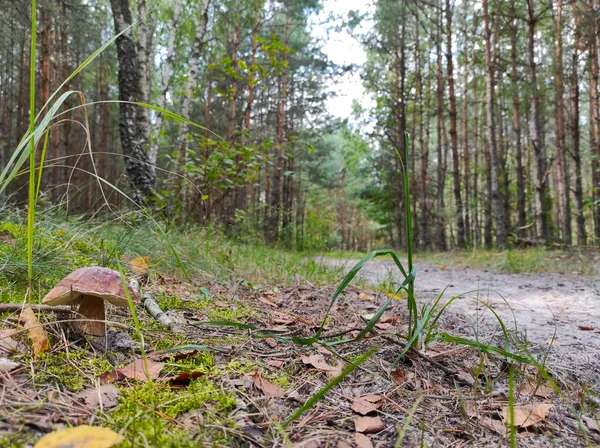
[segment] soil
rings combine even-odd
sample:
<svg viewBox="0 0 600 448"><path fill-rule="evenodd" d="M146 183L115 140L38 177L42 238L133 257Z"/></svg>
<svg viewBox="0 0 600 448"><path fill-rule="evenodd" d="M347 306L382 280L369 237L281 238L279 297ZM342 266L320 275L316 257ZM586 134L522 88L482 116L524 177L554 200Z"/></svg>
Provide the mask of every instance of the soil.
<svg viewBox="0 0 600 448"><path fill-rule="evenodd" d="M418 301L425 303L435 298L444 291L445 300L460 296L451 306L450 311L467 316L466 321L471 328L462 330L482 338L499 329L498 320L484 304L489 305L500 317L506 326L531 346L530 351L541 356L548 355L546 363L557 373L577 378L579 382L600 390L600 279L574 274L549 273L517 274L499 273L481 269L439 266L417 261L415 289ZM378 285L392 277L397 285L403 278L392 260L376 259L368 263L359 273L359 277L373 285ZM317 261L330 266L343 266L347 272L360 260L354 260L319 257Z"/></svg>

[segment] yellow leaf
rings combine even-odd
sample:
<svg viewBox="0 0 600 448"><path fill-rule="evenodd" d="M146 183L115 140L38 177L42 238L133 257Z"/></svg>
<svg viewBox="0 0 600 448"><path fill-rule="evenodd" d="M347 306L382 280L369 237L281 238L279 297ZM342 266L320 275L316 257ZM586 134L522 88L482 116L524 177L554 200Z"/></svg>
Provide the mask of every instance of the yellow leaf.
<svg viewBox="0 0 600 448"><path fill-rule="evenodd" d="M29 337L32 342L32 346L34 355L34 359L38 357L40 353L48 351L50 347L50 343L46 333L31 308L26 307L22 310L20 318L23 322L25 328L28 332Z"/></svg>
<svg viewBox="0 0 600 448"><path fill-rule="evenodd" d="M390 298L392 298L396 300L401 300L404 299L400 296L396 294L388 293L387 292L387 296Z"/></svg>
<svg viewBox="0 0 600 448"><path fill-rule="evenodd" d="M129 264L133 271L137 274L142 274L149 269L149 263L148 265L149 258L148 256L144 256L142 257L138 257L131 260Z"/></svg>
<svg viewBox="0 0 600 448"><path fill-rule="evenodd" d="M106 428L82 425L77 427L65 429L48 434L38 441L34 448L109 448L123 441L124 437Z"/></svg>

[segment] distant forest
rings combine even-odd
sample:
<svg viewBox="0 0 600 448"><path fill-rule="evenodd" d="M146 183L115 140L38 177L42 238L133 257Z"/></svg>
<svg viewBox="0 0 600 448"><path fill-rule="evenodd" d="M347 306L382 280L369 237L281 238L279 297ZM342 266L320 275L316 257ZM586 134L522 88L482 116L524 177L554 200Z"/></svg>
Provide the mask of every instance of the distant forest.
<svg viewBox="0 0 600 448"><path fill-rule="evenodd" d="M178 224L216 225L232 237L245 241L259 240L301 250L368 250L385 245L406 246L404 166L408 169L415 246L423 250L541 244L596 245L600 242L600 153L599 72L600 0L582 1L546 0L377 0L348 16L317 23L323 0L42 0L38 1L36 101L39 110L75 69L116 34L118 38L59 92L73 91L49 129L42 196L46 205L77 214L102 214L139 204ZM11 158L29 123L29 57L31 14L29 2L0 1L0 170L11 169ZM329 61L313 28L342 26L363 44L368 59L363 67L339 67ZM337 79L353 69L359 72L373 104L355 104L344 121L327 115L325 101ZM26 201L28 176L22 174L3 192L3 200L20 206ZM190 119L184 124L162 110Z"/></svg>

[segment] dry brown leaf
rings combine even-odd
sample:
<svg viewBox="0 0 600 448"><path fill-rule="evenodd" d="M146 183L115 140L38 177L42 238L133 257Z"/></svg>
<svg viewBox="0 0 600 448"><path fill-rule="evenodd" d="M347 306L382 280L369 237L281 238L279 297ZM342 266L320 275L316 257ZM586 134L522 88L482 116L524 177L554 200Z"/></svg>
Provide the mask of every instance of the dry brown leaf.
<svg viewBox="0 0 600 448"><path fill-rule="evenodd" d="M254 372L256 373L244 374L251 378L255 386L265 394L265 395L273 397L285 397L285 392L280 388L274 384L266 380L261 376L259 372Z"/></svg>
<svg viewBox="0 0 600 448"><path fill-rule="evenodd" d="M4 231L0 231L0 243L7 245L12 245L10 246L16 247L17 245L17 240L15 236L10 232L6 230L2 230Z"/></svg>
<svg viewBox="0 0 600 448"><path fill-rule="evenodd" d="M355 440L357 447L358 448L374 448L373 444L372 443L368 437L358 432L356 433L355 434Z"/></svg>
<svg viewBox="0 0 600 448"><path fill-rule="evenodd" d="M343 369L343 365L339 364L335 366L328 364L325 360L323 354L315 354L308 356L304 356L301 358L303 363L307 365L311 365L317 369L321 371L326 372L328 378L333 378L339 375Z"/></svg>
<svg viewBox="0 0 600 448"><path fill-rule="evenodd" d="M385 425L379 416L375 417L357 417L353 419L355 426L355 431L362 433L373 433L378 432L385 429Z"/></svg>
<svg viewBox="0 0 600 448"><path fill-rule="evenodd" d="M124 437L107 428L86 426L86 425L75 427L53 432L46 435L39 440L33 448L110 448L123 441Z"/></svg>
<svg viewBox="0 0 600 448"><path fill-rule="evenodd" d="M583 418L584 422L585 422L587 427L591 430L593 430L599 433L600 433L600 424L598 420L595 420L591 418Z"/></svg>
<svg viewBox="0 0 600 448"><path fill-rule="evenodd" d="M104 383L108 383L128 379L136 380L145 382L151 379L157 379L160 373L163 369L165 365L151 359L147 359L148 371L146 374L146 367L143 359L139 358L122 368L116 369L101 376L101 378Z"/></svg>
<svg viewBox="0 0 600 448"><path fill-rule="evenodd" d="M540 403L533 403L528 405L514 407L514 426L524 428L534 425L542 421L546 418L548 412L553 406L552 404ZM509 421L509 409L506 405L502 410L502 414L505 421Z"/></svg>
<svg viewBox="0 0 600 448"><path fill-rule="evenodd" d="M579 327L578 325L579 330L584 331L592 331L596 328L595 327L579 325Z"/></svg>
<svg viewBox="0 0 600 448"><path fill-rule="evenodd" d="M394 370L391 373L391 377L394 382L399 385L402 386L407 382L407 372L404 370L399 368Z"/></svg>
<svg viewBox="0 0 600 448"><path fill-rule="evenodd" d="M351 407L353 411L359 414L364 415L374 412L382 406L382 397L375 395L366 395L368 396L358 397L354 398Z"/></svg>
<svg viewBox="0 0 600 448"><path fill-rule="evenodd" d="M551 397L554 393L554 388L544 385L532 384L528 382L524 382L520 384L518 391L521 395L530 396L536 396L542 398L547 398Z"/></svg>
<svg viewBox="0 0 600 448"><path fill-rule="evenodd" d="M271 297L265 296L257 296L258 300L272 307L276 308L280 307L282 303L282 299L275 299Z"/></svg>
<svg viewBox="0 0 600 448"><path fill-rule="evenodd" d="M474 401L469 400L465 402L465 411L467 415L468 416L472 418L480 416L479 415L479 413L477 403Z"/></svg>
<svg viewBox="0 0 600 448"><path fill-rule="evenodd" d="M277 347L278 344L276 340L272 338L265 338L264 340L267 345L271 348L273 348Z"/></svg>
<svg viewBox="0 0 600 448"><path fill-rule="evenodd" d="M37 358L40 354L49 350L50 348L50 342L45 331L31 308L26 307L22 310L20 318L23 322L24 327L28 332L29 337L32 343L34 358Z"/></svg>
<svg viewBox="0 0 600 448"><path fill-rule="evenodd" d="M461 371L456 375L457 379L458 379L469 385L474 385L475 381L472 375L467 372L463 371Z"/></svg>
<svg viewBox="0 0 600 448"><path fill-rule="evenodd" d="M136 274L140 275L146 272L149 268L149 257L147 256L143 256L141 257L137 257L133 259L129 262L129 264L131 268Z"/></svg>
<svg viewBox="0 0 600 448"><path fill-rule="evenodd" d="M75 395L74 399L82 403L89 409L93 411L100 408L100 410L114 408L118 403L118 399L121 394L119 389L112 384L106 384L96 388L92 388L84 390Z"/></svg>
<svg viewBox="0 0 600 448"><path fill-rule="evenodd" d="M277 368L281 368L283 366L284 362L280 360L268 360L266 364Z"/></svg>
<svg viewBox="0 0 600 448"><path fill-rule="evenodd" d="M495 420L488 417L484 417L479 420L483 426L487 427L488 428L501 435L507 434L506 433L506 427L503 422L499 420Z"/></svg>

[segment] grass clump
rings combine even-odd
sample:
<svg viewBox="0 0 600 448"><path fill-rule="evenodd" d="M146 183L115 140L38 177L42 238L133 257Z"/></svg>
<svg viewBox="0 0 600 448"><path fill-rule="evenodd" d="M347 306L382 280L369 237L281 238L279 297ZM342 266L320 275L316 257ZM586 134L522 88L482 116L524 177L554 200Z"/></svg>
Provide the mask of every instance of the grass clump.
<svg viewBox="0 0 600 448"><path fill-rule="evenodd" d="M569 273L576 272L583 275L597 275L591 255L576 249L568 250L557 250L540 247L541 248L515 249L510 249L502 251L495 251L480 249L465 251L455 251L443 253L423 253L418 255L420 260L442 265L486 269L494 271L512 273L555 273L559 272Z"/></svg>

